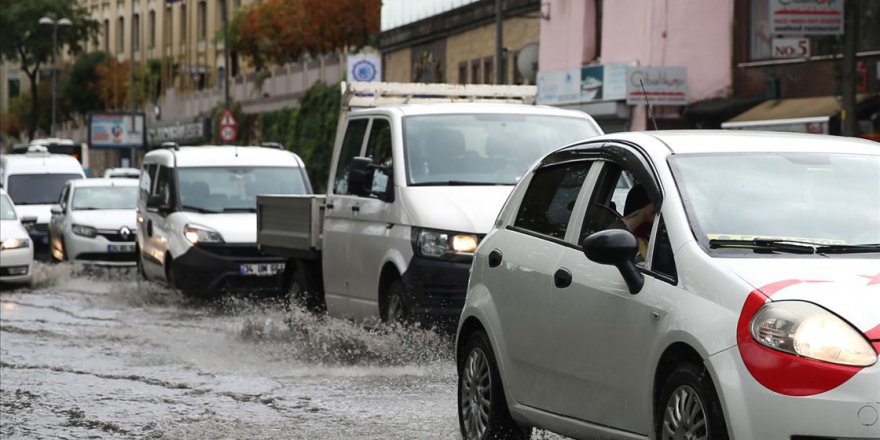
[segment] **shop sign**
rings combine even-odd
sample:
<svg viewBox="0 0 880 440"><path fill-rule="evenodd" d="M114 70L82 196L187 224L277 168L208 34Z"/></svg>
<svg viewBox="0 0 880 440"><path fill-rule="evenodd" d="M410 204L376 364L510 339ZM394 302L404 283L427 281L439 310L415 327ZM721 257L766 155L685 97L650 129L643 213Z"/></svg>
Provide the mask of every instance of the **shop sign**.
<svg viewBox="0 0 880 440"><path fill-rule="evenodd" d="M538 94L536 103L552 105L570 103L584 103L594 101L623 100L626 96L626 64L612 64L608 65L595 65L556 71L542 71L538 73L537 80Z"/></svg>
<svg viewBox="0 0 880 440"><path fill-rule="evenodd" d="M89 115L88 130L89 148L144 148L145 142L144 113L139 113L94 113Z"/></svg>
<svg viewBox="0 0 880 440"><path fill-rule="evenodd" d="M770 9L769 13L771 29L771 34L782 35L844 35L844 0L770 0L769 5Z"/></svg>
<svg viewBox="0 0 880 440"><path fill-rule="evenodd" d="M644 104L648 101L653 105L687 105L688 101L687 71L686 67L640 67L632 66L627 68L626 75L626 96L628 105L635 105Z"/></svg>
<svg viewBox="0 0 880 440"><path fill-rule="evenodd" d="M772 58L804 58L810 56L810 41L806 38L773 38L772 43Z"/></svg>

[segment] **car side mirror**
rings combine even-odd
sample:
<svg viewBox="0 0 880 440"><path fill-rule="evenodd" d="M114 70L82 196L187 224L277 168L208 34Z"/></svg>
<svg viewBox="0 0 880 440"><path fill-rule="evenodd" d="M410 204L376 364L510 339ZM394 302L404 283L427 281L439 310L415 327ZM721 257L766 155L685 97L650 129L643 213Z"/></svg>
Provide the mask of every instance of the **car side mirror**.
<svg viewBox="0 0 880 440"><path fill-rule="evenodd" d="M609 229L593 233L582 241L582 248L587 258L599 264L610 265L617 267L628 287L631 294L636 294L640 292L644 284L644 276L636 266L633 260L638 252L638 241L632 233L623 229Z"/></svg>
<svg viewBox="0 0 880 440"><path fill-rule="evenodd" d="M51 206L50 211L52 215L59 215L63 214L63 208L58 204L56 204Z"/></svg>
<svg viewBox="0 0 880 440"><path fill-rule="evenodd" d="M37 222L38 218L35 216L29 216L25 217L22 217L20 220L23 226L27 227L28 228L34 226Z"/></svg>
<svg viewBox="0 0 880 440"><path fill-rule="evenodd" d="M371 194L371 189L373 176L375 169L372 165L372 159L368 157L353 157L349 165L348 176L348 190L350 194L361 196L367 196Z"/></svg>
<svg viewBox="0 0 880 440"><path fill-rule="evenodd" d="M154 210L160 214L164 214L170 211L170 206L164 204L164 199L162 195L150 195L147 200L146 208Z"/></svg>

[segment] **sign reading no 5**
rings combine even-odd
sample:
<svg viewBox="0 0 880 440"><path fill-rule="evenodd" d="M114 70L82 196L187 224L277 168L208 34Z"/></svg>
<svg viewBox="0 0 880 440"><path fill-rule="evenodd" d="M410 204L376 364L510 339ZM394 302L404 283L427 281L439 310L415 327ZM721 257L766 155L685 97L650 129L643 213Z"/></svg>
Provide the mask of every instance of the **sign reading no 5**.
<svg viewBox="0 0 880 440"><path fill-rule="evenodd" d="M810 56L810 42L808 38L774 38L772 41L772 58L804 58Z"/></svg>

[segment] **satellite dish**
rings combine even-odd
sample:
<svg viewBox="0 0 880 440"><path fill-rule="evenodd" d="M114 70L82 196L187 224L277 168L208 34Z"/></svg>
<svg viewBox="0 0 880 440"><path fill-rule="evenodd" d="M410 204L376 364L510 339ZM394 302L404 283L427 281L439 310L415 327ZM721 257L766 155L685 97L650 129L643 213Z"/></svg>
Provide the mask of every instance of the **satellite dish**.
<svg viewBox="0 0 880 440"><path fill-rule="evenodd" d="M519 72L522 77L528 80L528 82L534 84L535 82L538 69L538 63L539 47L538 43L532 43L523 47L519 52L516 61L516 65Z"/></svg>

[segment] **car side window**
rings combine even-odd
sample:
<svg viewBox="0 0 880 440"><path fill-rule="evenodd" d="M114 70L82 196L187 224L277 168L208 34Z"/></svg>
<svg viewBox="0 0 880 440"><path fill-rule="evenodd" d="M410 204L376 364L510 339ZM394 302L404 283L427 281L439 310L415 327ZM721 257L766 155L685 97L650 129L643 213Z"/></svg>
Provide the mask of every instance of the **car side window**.
<svg viewBox="0 0 880 440"><path fill-rule="evenodd" d="M334 190L335 194L345 195L349 194L348 189L348 173L349 165L353 157L359 156L369 120L367 119L356 119L349 121L341 147L335 175Z"/></svg>
<svg viewBox="0 0 880 440"><path fill-rule="evenodd" d="M669 239L668 232L662 215L659 220L657 232L655 237L651 267L651 271L668 276L674 280L677 280L677 272L671 243Z"/></svg>
<svg viewBox="0 0 880 440"><path fill-rule="evenodd" d="M153 188L152 184L154 180L157 167L157 164L148 164L144 166L144 167L140 177L139 186L140 197L142 200L146 200L152 192Z"/></svg>
<svg viewBox="0 0 880 440"><path fill-rule="evenodd" d="M367 142L366 155L372 158L373 164L379 167L374 172L371 188L373 197L378 193L384 193L390 189L389 185L392 178L392 152L391 125L389 121L385 119L377 118L373 120Z"/></svg>
<svg viewBox="0 0 880 440"><path fill-rule="evenodd" d="M154 196L159 196L161 206L173 206L174 199L173 198L173 187L172 170L168 167L159 165L156 174L156 182L151 195Z"/></svg>
<svg viewBox="0 0 880 440"><path fill-rule="evenodd" d="M515 219L514 226L523 229L562 240L565 236L574 205L592 162L586 161L581 161L541 168L535 171L523 198Z"/></svg>

